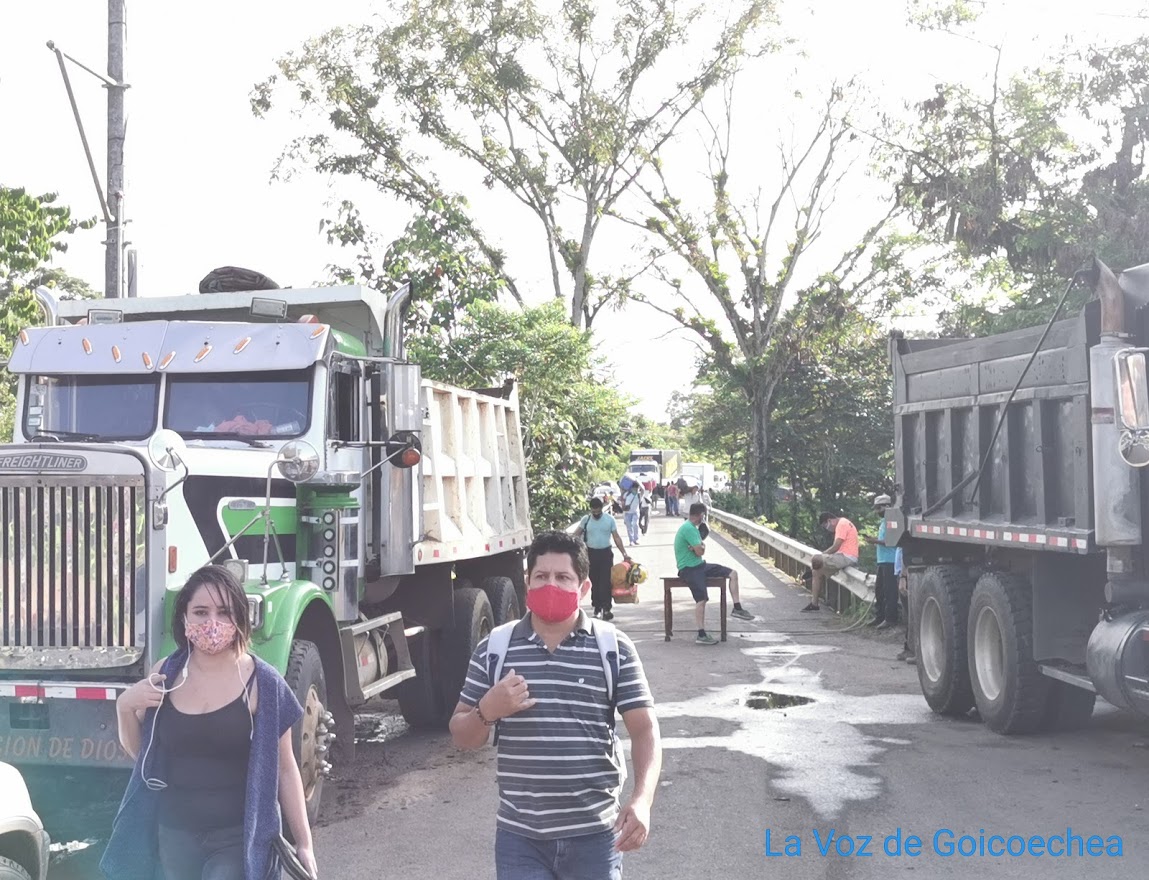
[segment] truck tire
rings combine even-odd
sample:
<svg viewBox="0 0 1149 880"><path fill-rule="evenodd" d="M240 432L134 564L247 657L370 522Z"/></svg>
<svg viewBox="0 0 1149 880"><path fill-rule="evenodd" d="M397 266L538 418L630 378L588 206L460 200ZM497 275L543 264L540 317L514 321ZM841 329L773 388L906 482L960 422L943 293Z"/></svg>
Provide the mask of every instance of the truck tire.
<svg viewBox="0 0 1149 880"><path fill-rule="evenodd" d="M1051 680L1041 729L1072 730L1082 727L1092 718L1096 700L1096 693L1056 680Z"/></svg>
<svg viewBox="0 0 1149 880"><path fill-rule="evenodd" d="M941 715L960 716L966 714L974 703L970 685L967 657L966 630L970 597L973 589L968 572L962 566L931 566L923 574L917 587L916 615L919 682L925 699L933 711Z"/></svg>
<svg viewBox="0 0 1149 880"><path fill-rule="evenodd" d="M457 702L464 683L471 657L478 646L490 633L494 625L494 614L491 603L483 590L468 585L455 588L453 596L453 624L443 632L444 645L443 695L448 706L447 715L448 720Z"/></svg>
<svg viewBox="0 0 1149 880"><path fill-rule="evenodd" d="M0 880L32 880L32 875L25 868L15 861L0 855Z"/></svg>
<svg viewBox="0 0 1149 880"><path fill-rule="evenodd" d="M303 717L292 727L292 740L303 783L308 820L313 827L318 818L325 774L322 769L326 753L317 749L321 746L327 747L326 736L320 732L327 704L325 676L318 648L312 641L298 639L293 641L285 676L285 680L303 707Z"/></svg>
<svg viewBox="0 0 1149 880"><path fill-rule="evenodd" d="M1031 733L1043 726L1052 680L1043 675L1033 657L1032 642L1032 590L1027 580L1011 573L990 571L979 578L970 603L968 625L968 659L972 690L981 718L990 729L1003 734Z"/></svg>
<svg viewBox="0 0 1149 880"><path fill-rule="evenodd" d="M486 594L490 602L494 617L494 625L498 626L509 621L520 619L521 615L517 593L514 584L510 578L501 576L487 577L481 583L482 589Z"/></svg>
<svg viewBox="0 0 1149 880"><path fill-rule="evenodd" d="M416 671L416 676L403 682L396 691L401 713L408 724L415 729L439 729L449 721L449 714L444 718L441 672L441 632L428 629L410 641L411 660Z"/></svg>

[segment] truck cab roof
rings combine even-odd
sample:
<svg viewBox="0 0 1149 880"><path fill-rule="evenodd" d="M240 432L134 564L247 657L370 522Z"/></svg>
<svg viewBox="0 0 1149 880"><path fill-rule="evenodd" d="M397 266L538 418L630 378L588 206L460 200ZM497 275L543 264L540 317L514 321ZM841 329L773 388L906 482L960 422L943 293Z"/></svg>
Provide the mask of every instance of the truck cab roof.
<svg viewBox="0 0 1149 880"><path fill-rule="evenodd" d="M202 293L160 297L124 298L113 300L68 300L57 303L58 317L71 325L85 318L91 310L111 310L120 312L123 323L167 321L210 324L233 323L275 325L274 319L261 320L252 316L252 300L277 300L286 304L286 316L279 323L283 325L294 323L309 314L338 333L361 341L368 355L388 357L387 326L389 300L407 290L405 286L389 297L375 289L359 285L212 293Z"/></svg>

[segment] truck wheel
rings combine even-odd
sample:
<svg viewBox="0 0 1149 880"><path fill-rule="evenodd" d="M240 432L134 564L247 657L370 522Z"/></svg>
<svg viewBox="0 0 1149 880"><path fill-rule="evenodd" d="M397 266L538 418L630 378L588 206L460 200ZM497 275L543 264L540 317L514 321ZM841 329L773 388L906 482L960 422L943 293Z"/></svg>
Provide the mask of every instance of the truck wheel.
<svg viewBox="0 0 1149 880"><path fill-rule="evenodd" d="M482 590L486 593L491 605L494 617L494 627L521 617L518 598L514 585L510 578L501 576L487 577L481 582Z"/></svg>
<svg viewBox="0 0 1149 880"><path fill-rule="evenodd" d="M327 698L324 672L318 648L313 642L299 639L293 641L285 678L287 683L303 707L303 716L292 730L292 740L302 779L309 824L314 825L318 817L325 773L322 768L326 754L318 748L326 745L326 736L320 732L326 710Z"/></svg>
<svg viewBox="0 0 1149 880"><path fill-rule="evenodd" d="M959 716L966 714L973 704L966 653L966 625L972 585L966 570L958 566L932 566L925 571L917 587L918 671L921 690L932 710L938 714Z"/></svg>
<svg viewBox="0 0 1149 880"><path fill-rule="evenodd" d="M444 719L443 708L441 671L441 633L429 629L414 638L410 645L412 662L416 672L416 676L403 682L397 690L397 697L404 720L412 727L419 729L434 729L443 727L449 719L449 713Z"/></svg>
<svg viewBox="0 0 1149 880"><path fill-rule="evenodd" d="M979 578L970 603L968 623L968 662L974 698L982 719L990 729L1003 734L1028 733L1041 728L1052 681L1042 674L1033 658L1032 643L1032 590L1025 579L1006 572L987 572Z"/></svg>
<svg viewBox="0 0 1149 880"><path fill-rule="evenodd" d="M1096 700L1096 693L1056 680L1051 680L1049 686L1050 690L1045 706L1042 729L1070 730L1082 727L1092 718Z"/></svg>
<svg viewBox="0 0 1149 880"><path fill-rule="evenodd" d="M453 624L443 632L444 645L443 696L447 711L447 721L456 704L463 686L470 660L479 643L489 635L494 625L494 615L490 601L483 590L469 586L455 588L453 598Z"/></svg>
<svg viewBox="0 0 1149 880"><path fill-rule="evenodd" d="M0 880L32 880L31 874L22 866L18 863L6 857L0 856Z"/></svg>

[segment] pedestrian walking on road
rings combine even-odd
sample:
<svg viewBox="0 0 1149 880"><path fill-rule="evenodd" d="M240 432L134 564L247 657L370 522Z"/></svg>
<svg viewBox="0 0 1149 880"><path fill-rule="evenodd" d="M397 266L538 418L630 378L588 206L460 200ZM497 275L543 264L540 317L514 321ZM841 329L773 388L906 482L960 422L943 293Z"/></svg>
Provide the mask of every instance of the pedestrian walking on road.
<svg viewBox="0 0 1149 880"><path fill-rule="evenodd" d="M175 597L170 631L178 650L152 668L150 675L126 690L116 701L120 743L136 762L101 862L102 872L112 879L163 876L169 880L264 880L280 876L274 845L281 835L281 814L291 831L300 863L315 877L316 866L301 774L294 755L291 728L304 715L298 699L275 668L248 652L251 635L247 598L237 578L221 566L207 566L194 573Z"/></svg>
<svg viewBox="0 0 1149 880"><path fill-rule="evenodd" d="M811 562L812 576L811 591L813 600L801 611L808 612L821 610L819 600L826 579L833 574L857 563L859 547L857 530L853 523L840 513L824 512L819 515L819 525L834 535L834 541L824 553L815 555Z"/></svg>
<svg viewBox="0 0 1149 880"><path fill-rule="evenodd" d="M528 551L526 604L530 613L514 625L502 655L488 656L488 647L498 630L480 644L471 659L466 681L449 727L456 747L476 750L487 743L495 727L499 795L495 855L498 880L621 880L623 854L640 848L647 839L652 804L661 769L661 745L654 705L640 659L632 641L611 624L588 619L578 604L590 588L588 556L581 541L560 531L539 533ZM624 756L614 729L616 709L628 730L635 783L630 799L620 810L620 794L625 775Z"/></svg>
<svg viewBox="0 0 1149 880"><path fill-rule="evenodd" d="M630 559L623 546L616 519L611 515L604 514L602 498L593 498L590 502L590 514L584 517L581 523L581 534L588 550L592 603L595 617L608 621L613 620L611 570L613 566L612 540L617 546L625 562Z"/></svg>
<svg viewBox="0 0 1149 880"><path fill-rule="evenodd" d="M897 579L895 572L895 559L898 547L886 547L886 522L884 516L885 511L892 503L891 496L882 493L874 498L874 508L881 520L876 538L867 536L866 541L876 547L877 577L875 592L874 616L869 625L881 630L897 625L899 599Z"/></svg>
<svg viewBox="0 0 1149 880"><path fill-rule="evenodd" d="M666 515L675 517L679 516L679 490L676 482L668 482L665 487L666 503Z"/></svg>
<svg viewBox="0 0 1149 880"><path fill-rule="evenodd" d="M639 521L644 490L640 484L635 482L624 491L622 497L622 506L624 513L624 521L627 531L630 546L637 546L639 542Z"/></svg>
<svg viewBox="0 0 1149 880"><path fill-rule="evenodd" d="M706 508L702 503L695 503L688 509L688 519L679 528L673 541L679 578L686 582L695 601L695 615L697 630L696 643L706 645L718 645L718 641L705 630L705 611L708 599L707 579L713 577L727 578L733 605L731 616L744 620L753 620L755 616L741 607L737 572L728 567L714 563L706 563L703 558L705 550L704 540L700 532Z"/></svg>

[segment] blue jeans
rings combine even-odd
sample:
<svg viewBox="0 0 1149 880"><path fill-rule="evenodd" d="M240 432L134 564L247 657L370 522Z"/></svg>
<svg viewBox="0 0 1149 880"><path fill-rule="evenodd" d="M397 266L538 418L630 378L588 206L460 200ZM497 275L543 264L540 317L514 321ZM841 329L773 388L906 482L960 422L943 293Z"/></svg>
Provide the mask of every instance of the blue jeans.
<svg viewBox="0 0 1149 880"><path fill-rule="evenodd" d="M624 515L624 521L627 531L630 543L638 543L639 539L639 511L632 512L628 511Z"/></svg>
<svg viewBox="0 0 1149 880"><path fill-rule="evenodd" d="M522 836L499 828L496 837L495 852L497 880L622 880L622 854L614 849L616 840L613 831L607 830L587 835L550 840L539 840Z"/></svg>

